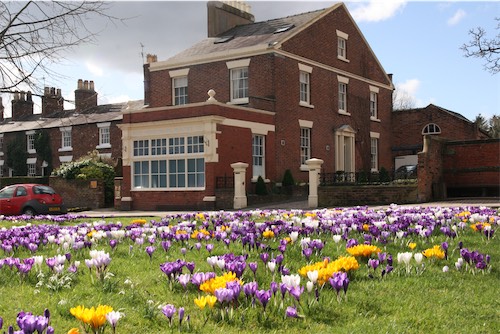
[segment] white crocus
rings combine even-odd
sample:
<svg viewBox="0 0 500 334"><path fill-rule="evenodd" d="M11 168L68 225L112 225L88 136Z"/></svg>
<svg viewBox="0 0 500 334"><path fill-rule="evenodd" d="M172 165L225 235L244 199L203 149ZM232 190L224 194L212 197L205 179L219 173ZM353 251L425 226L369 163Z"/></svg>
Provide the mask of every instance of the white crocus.
<svg viewBox="0 0 500 334"><path fill-rule="evenodd" d="M290 238L293 243L294 243L298 238L299 233L296 231L294 231L290 233Z"/></svg>
<svg viewBox="0 0 500 334"><path fill-rule="evenodd" d="M313 270L315 271L308 271L307 274L309 280L314 284L317 282L318 276L319 274L317 270Z"/></svg>
<svg viewBox="0 0 500 334"><path fill-rule="evenodd" d="M342 237L341 235L333 235L333 241L337 244L339 243Z"/></svg>
<svg viewBox="0 0 500 334"><path fill-rule="evenodd" d="M269 261L267 264L268 267L271 272L274 273L276 266L276 262L274 261Z"/></svg>
<svg viewBox="0 0 500 334"><path fill-rule="evenodd" d="M421 253L415 253L414 256L415 260L418 265L420 265L423 259L423 254Z"/></svg>

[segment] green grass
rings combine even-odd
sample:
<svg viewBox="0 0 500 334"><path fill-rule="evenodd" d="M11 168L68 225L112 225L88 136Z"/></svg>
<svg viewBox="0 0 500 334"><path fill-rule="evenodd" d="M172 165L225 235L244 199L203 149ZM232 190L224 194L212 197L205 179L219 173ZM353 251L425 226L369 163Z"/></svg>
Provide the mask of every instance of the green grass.
<svg viewBox="0 0 500 334"><path fill-rule="evenodd" d="M190 285L186 292L177 281L170 287L166 276L159 268L160 264L180 258L197 263L195 271L211 271L206 259L209 255L219 255L231 252L237 255L249 253L247 262L254 261L259 265L257 280L261 289L268 288L273 276L264 267L257 251L249 252L233 242L228 248L215 240L208 241L216 246L210 254L205 249L205 240L200 252L193 248L195 240L189 240L184 246L172 241L172 248L166 253L156 240L156 248L151 261L143 249L148 245L147 238L141 247L126 239L112 251L105 238L92 248L109 252L112 259L108 270L114 275L101 282L85 267L84 259L89 258L89 249L72 251L72 260L81 260L81 265L69 288L52 291L44 285L36 286L39 280L33 271L23 280L14 269L0 268L0 315L4 320L4 329L15 322L16 314L22 310L41 315L46 307L52 312L51 322L57 333L66 333L70 328L79 326L78 322L69 312L70 308L79 305L88 307L106 304L126 315L118 322L117 333L158 333L179 332L177 314L172 329L157 306L170 303L185 309L190 318L190 328L183 324L181 332L204 333L302 333L307 331L317 333L500 333L500 249L497 236L488 242L482 234L467 228L455 239L450 241L450 257L446 260L431 261L424 258L425 270L420 274L406 274L404 268L396 262L396 253L409 251L405 242L378 246L393 255L395 271L381 279L379 267L374 278L370 278L366 262L360 262L360 269L350 275L351 280L345 301L338 302L334 291L327 283L321 291L319 302L307 305L311 298L305 290L301 300L303 319L285 319L284 309L279 309L281 297L272 298L265 313L259 304L252 308L240 295L240 302L230 319L217 308L211 311L199 310L192 300L203 294ZM463 241L465 247L491 256L491 270L483 274L456 270L454 264L459 254L455 249L459 241ZM325 255L333 259L346 254L344 240L339 247L332 241L331 236L323 233L309 235L311 239L320 238L326 242L321 254L311 256L310 262L321 261ZM298 242L287 249L284 262L293 274L300 268L308 263L301 254ZM430 240L413 238L417 244L416 253L446 240L442 234L434 233ZM36 255L52 256L65 252L54 244L39 248ZM26 249L21 248L13 255L22 259L32 256ZM105 221L129 224L132 219L113 218ZM253 274L247 269L242 279L246 282L253 280ZM1 221L0 229L23 224ZM279 242L278 238L268 243L271 248L276 248ZM287 297L284 308L295 303ZM181 253L181 246L189 249L184 257ZM449 273L441 271L444 265L450 266ZM94 220L86 219L68 223L73 224ZM275 281L281 282L280 275L275 275ZM43 271L47 276L48 268L44 265ZM302 278L302 286L308 281ZM0 250L0 259L4 257Z"/></svg>

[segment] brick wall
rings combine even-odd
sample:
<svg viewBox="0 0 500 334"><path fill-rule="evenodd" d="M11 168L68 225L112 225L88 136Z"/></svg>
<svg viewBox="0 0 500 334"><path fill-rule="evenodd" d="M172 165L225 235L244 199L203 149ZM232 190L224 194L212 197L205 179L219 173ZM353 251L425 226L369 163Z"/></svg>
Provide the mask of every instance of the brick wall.
<svg viewBox="0 0 500 334"><path fill-rule="evenodd" d="M378 205L395 203L402 204L414 203L418 202L416 185L398 185L394 186L378 185L372 186L369 185L365 186L337 186L319 187L318 192L318 207L325 207L353 206L362 205Z"/></svg>
<svg viewBox="0 0 500 334"><path fill-rule="evenodd" d="M68 180L57 177L50 177L49 184L55 191L61 195L67 208L85 208L96 209L105 207L104 183L101 180L95 181L96 188L91 187L91 180L76 180L78 179Z"/></svg>

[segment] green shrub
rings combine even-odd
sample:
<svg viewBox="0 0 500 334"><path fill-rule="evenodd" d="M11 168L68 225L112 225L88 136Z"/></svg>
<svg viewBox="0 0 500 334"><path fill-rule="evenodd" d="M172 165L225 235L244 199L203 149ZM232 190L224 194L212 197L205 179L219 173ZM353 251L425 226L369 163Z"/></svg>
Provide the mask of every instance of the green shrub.
<svg viewBox="0 0 500 334"><path fill-rule="evenodd" d="M267 195L268 193L266 185L264 180L260 175L257 180L256 185L255 193L258 195Z"/></svg>
<svg viewBox="0 0 500 334"><path fill-rule="evenodd" d="M295 185L295 182L290 169L287 169L284 174L282 181L282 186L286 187L287 186L291 186Z"/></svg>
<svg viewBox="0 0 500 334"><path fill-rule="evenodd" d="M379 181L382 182L390 182L390 176L388 170L383 167L381 167L379 173Z"/></svg>
<svg viewBox="0 0 500 334"><path fill-rule="evenodd" d="M78 179L87 180L96 179L104 181L105 193L105 203L108 205L113 203L114 193L114 184L115 172L114 167L111 165L111 161L106 161L100 157L97 152L94 151L74 162L65 163L51 173L52 175L61 177L65 179Z"/></svg>

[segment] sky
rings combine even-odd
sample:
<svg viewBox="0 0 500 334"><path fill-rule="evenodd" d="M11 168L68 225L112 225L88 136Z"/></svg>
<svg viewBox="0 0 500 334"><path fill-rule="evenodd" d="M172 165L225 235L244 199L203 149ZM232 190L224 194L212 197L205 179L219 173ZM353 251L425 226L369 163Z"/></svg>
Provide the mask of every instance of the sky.
<svg viewBox="0 0 500 334"><path fill-rule="evenodd" d="M459 47L470 40L469 31L480 26L487 30L487 37L493 38L500 33L494 17L500 17L500 2L494 1L477 2L454 1L448 2L389 0L383 1L366 1L344 2L364 36L387 73L391 73L397 90L409 95L415 102L415 107L424 107L431 103L461 114L472 121L479 114L487 118L500 114L500 74L494 75L484 69L482 59L465 57ZM50 68L63 76L40 79L41 86L60 88L65 99L73 101L78 79L94 81L99 104L122 102L143 99L143 64L148 53L157 55L159 61L165 60L207 37L207 3L200 1L119 1L111 3L109 14L126 20L111 23L102 19L95 19L87 23L100 32L93 44L82 45L66 53L59 63ZM330 7L337 2L330 1L247 1L257 22ZM10 117L10 96L3 94L6 117ZM34 98L36 112L40 110L40 98ZM65 109L74 109L74 104L65 101Z"/></svg>

